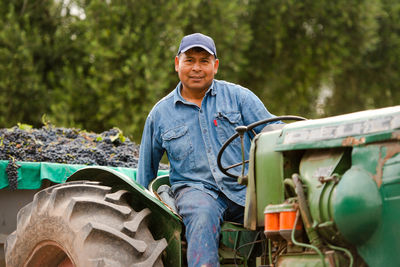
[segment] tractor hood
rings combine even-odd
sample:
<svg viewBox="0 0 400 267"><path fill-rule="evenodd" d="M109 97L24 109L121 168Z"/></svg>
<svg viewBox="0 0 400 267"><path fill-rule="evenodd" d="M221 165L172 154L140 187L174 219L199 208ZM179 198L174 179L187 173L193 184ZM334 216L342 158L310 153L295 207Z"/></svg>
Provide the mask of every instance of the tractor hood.
<svg viewBox="0 0 400 267"><path fill-rule="evenodd" d="M285 126L282 130L281 134L278 139L276 144L275 151L282 151L306 149L319 148L327 148L345 146L354 146L366 144L373 142L394 139L400 139L400 106L396 106L385 108L358 112L321 119L309 120L292 123Z"/></svg>

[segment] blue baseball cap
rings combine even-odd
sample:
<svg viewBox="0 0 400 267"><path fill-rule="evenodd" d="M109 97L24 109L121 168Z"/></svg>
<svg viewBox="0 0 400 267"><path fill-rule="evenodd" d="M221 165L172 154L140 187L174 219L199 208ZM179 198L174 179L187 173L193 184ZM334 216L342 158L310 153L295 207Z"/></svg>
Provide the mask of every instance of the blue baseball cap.
<svg viewBox="0 0 400 267"><path fill-rule="evenodd" d="M193 34L187 35L182 38L178 51L178 55L185 52L190 49L195 47L199 47L204 49L205 50L209 53L213 55L217 58L216 46L212 38L203 34L199 33L195 33Z"/></svg>

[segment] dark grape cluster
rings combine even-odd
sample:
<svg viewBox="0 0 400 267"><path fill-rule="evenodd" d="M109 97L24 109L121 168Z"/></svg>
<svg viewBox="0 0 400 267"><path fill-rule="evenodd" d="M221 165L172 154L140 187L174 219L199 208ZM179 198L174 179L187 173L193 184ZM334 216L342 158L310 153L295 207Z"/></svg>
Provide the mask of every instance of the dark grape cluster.
<svg viewBox="0 0 400 267"><path fill-rule="evenodd" d="M85 131L73 128L62 128L46 125L39 129L22 129L18 126L8 129L0 129L0 160L10 160L11 157L16 161L43 162L47 162L71 164L98 165L102 166L121 167L137 168L139 153L139 146L122 135L122 132L116 128L111 129L100 134ZM162 164L159 169L167 169L168 165Z"/></svg>
<svg viewBox="0 0 400 267"><path fill-rule="evenodd" d="M13 157L10 157L9 163L8 164L6 168L6 172L8 177L9 184L9 188L13 190L17 189L18 181L17 183L18 175L18 167L19 169L20 165L18 165Z"/></svg>

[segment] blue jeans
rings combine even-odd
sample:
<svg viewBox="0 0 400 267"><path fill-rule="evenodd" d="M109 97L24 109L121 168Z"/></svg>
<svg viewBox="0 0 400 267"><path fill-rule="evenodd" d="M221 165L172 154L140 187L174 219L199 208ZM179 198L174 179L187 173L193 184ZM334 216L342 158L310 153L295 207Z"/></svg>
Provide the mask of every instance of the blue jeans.
<svg viewBox="0 0 400 267"><path fill-rule="evenodd" d="M223 193L219 193L217 200L207 193L195 188L190 187L186 187L175 192L176 205L179 213L182 217L186 230L186 237L188 245L187 252L188 267L215 267L219 266L219 261L218 252L220 231L222 222L226 220L233 222L243 223L244 208L228 199Z"/></svg>

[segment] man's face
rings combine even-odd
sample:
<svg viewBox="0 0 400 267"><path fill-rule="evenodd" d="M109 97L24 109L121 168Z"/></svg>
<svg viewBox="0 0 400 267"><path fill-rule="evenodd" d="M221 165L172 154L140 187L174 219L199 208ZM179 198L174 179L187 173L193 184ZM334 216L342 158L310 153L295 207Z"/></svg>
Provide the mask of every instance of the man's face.
<svg viewBox="0 0 400 267"><path fill-rule="evenodd" d="M195 48L189 50L175 58L175 69L178 73L180 79L184 89L193 90L199 92L207 90L211 85L215 74L217 73L219 62L215 57L204 50Z"/></svg>

